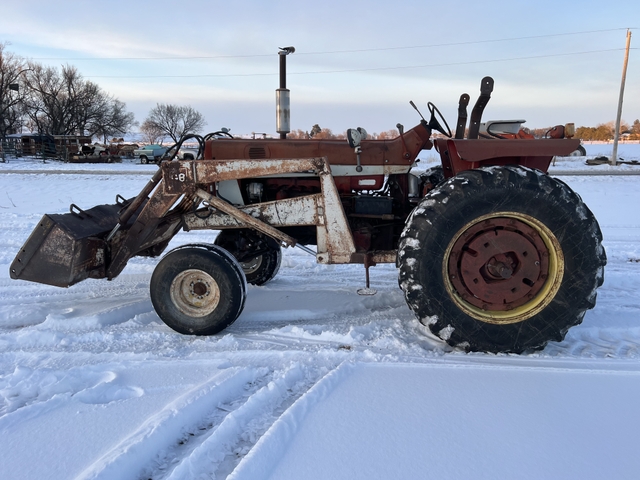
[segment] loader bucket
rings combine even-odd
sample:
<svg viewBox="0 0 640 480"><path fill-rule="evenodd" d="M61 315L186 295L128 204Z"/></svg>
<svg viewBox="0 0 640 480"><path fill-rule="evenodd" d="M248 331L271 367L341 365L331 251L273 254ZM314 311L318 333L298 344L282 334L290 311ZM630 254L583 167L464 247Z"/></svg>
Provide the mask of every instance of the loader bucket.
<svg viewBox="0 0 640 480"><path fill-rule="evenodd" d="M68 287L87 278L105 278L106 260L108 253L107 243L104 239L119 221L119 214L125 204L100 205L84 211L73 205L68 214L48 214L43 217L17 255L10 268L11 279L21 279L61 287Z"/></svg>

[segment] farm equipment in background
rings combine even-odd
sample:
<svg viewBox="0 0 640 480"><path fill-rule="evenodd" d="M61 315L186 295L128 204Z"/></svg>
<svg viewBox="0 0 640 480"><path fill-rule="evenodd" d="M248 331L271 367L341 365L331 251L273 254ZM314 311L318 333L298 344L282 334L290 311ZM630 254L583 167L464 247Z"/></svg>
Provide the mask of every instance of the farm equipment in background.
<svg viewBox="0 0 640 480"><path fill-rule="evenodd" d="M561 341L569 328L580 323L587 309L593 308L606 261L599 224L577 194L565 184L545 174L554 155L568 155L580 145L569 127L557 126L554 138L532 139L516 134L483 137L481 117L493 89L493 80L487 76L481 82L481 94L471 112L466 139L468 94L461 95L455 133L432 103L428 104L429 117L407 131L399 125L399 137L389 140L367 140L363 129L348 130L348 140L240 139L225 135L194 136L201 146L195 160L165 160L137 197L83 210L72 204L70 214L44 216L11 265L10 277L65 287L89 278L116 278L133 256L159 256L179 230L221 230L213 244L184 245L167 253L159 262L150 280L151 301L159 317L170 327L183 334L210 335L225 329L243 312L247 281L259 286L274 278L280 265L282 246L297 246L314 255L320 264L364 264L368 288L369 268L379 263L396 263L399 269L399 284L411 309L431 333L454 347L469 351L522 352L543 348L549 341ZM420 151L436 148L442 164L418 176L411 172Z"/></svg>
<svg viewBox="0 0 640 480"><path fill-rule="evenodd" d="M80 151L67 156L66 161L70 163L122 163L122 158L118 153L117 147L115 148L111 145L103 145L96 143L94 144L85 144L81 146Z"/></svg>

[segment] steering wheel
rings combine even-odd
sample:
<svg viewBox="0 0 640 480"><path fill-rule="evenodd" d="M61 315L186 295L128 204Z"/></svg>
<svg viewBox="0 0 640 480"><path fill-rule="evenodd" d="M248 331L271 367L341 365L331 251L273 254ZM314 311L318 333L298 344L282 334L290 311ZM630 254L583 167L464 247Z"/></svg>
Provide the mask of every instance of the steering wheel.
<svg viewBox="0 0 640 480"><path fill-rule="evenodd" d="M450 138L452 137L452 132L449 126L441 113L437 107L432 103L428 102L427 106L430 114L430 119L428 123L428 127L433 130L437 130L444 135ZM445 131L437 117L443 122L446 127L446 131Z"/></svg>

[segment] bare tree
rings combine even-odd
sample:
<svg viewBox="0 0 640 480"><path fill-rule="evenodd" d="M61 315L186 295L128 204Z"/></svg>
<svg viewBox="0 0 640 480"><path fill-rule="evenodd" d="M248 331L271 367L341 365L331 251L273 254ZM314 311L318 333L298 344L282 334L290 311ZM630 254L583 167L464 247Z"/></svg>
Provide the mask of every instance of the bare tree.
<svg viewBox="0 0 640 480"><path fill-rule="evenodd" d="M78 133L79 126L86 114L80 109L95 104L94 91L78 92L81 88L77 81L78 73L73 67L65 66L61 75L54 67L48 67L35 63L29 63L29 71L26 76L26 82L29 92L25 101L26 113L38 132L61 135ZM81 95L82 99L77 98Z"/></svg>
<svg viewBox="0 0 640 480"><path fill-rule="evenodd" d="M75 67L67 65L62 67L61 71L35 63L30 63L24 79L28 90L24 101L25 111L31 123L38 132L56 135L67 135L78 134L105 137L118 134L124 135L135 122L133 114L126 111L126 105L106 93L96 84L83 78Z"/></svg>
<svg viewBox="0 0 640 480"><path fill-rule="evenodd" d="M142 134L144 142L151 144L157 144L161 142L167 134L155 124L147 119L140 126L140 133Z"/></svg>
<svg viewBox="0 0 640 480"><path fill-rule="evenodd" d="M126 111L126 104L118 99L109 98L104 106L90 123L89 125L93 130L95 135L103 138L103 142L107 144L107 139L114 136L127 134L131 127L138 125L136 124L134 114Z"/></svg>
<svg viewBox="0 0 640 480"><path fill-rule="evenodd" d="M207 124L202 114L194 109L190 106L180 106L168 104L158 104L150 112L144 123L148 122L156 127L175 142L178 142L181 137L187 134L197 133Z"/></svg>
<svg viewBox="0 0 640 480"><path fill-rule="evenodd" d="M0 136L4 138L6 134L18 131L21 125L21 117L22 103L24 95L24 88L20 88L20 79L24 73L26 68L24 60L10 53L5 51L7 43L0 43Z"/></svg>

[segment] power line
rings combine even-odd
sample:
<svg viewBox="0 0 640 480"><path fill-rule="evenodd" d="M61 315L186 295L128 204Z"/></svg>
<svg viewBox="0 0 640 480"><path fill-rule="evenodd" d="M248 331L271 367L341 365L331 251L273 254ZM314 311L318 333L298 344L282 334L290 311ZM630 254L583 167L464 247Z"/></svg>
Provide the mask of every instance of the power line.
<svg viewBox="0 0 640 480"><path fill-rule="evenodd" d="M595 30L517 37L498 39L474 40L459 42L453 42L422 45L390 47L359 49L325 51L309 52L296 52L296 56L305 55L319 55L352 53L375 52L405 50L413 49L446 47L451 46L460 46L477 44L506 42L510 41L527 40L556 37L610 32L624 30L634 30L637 28L615 28L609 29ZM265 57L271 57L275 54L264 54L228 55L198 56L178 56L156 57L34 57L33 60L63 60L84 61L135 60L201 60L224 59Z"/></svg>
<svg viewBox="0 0 640 480"><path fill-rule="evenodd" d="M621 28L616 28L614 29L608 29L587 31L551 34L530 36L516 37L501 39L478 40L424 45L400 47L391 47L372 49L344 50L321 52L308 52L310 53L300 52L301 55L327 54L344 53L353 53L370 52L392 50L427 48L431 48L451 46L460 46L487 43L495 43L507 41L527 40L534 39L554 37L586 34L607 32L623 30L631 30L633 29Z"/></svg>
<svg viewBox="0 0 640 480"><path fill-rule="evenodd" d="M620 48L613 49L595 50L580 52L561 53L497 59L479 60L463 62L438 63L422 65L387 67L378 67L353 69L295 72L287 72L288 75L332 74L343 73L394 70L454 66L469 65L486 63L501 62L536 59L578 55L582 55L611 52L624 50ZM199 78L222 77L242 77L265 76L275 76L279 73L248 73L246 74L206 74L184 75L149 75L131 76L125 75L121 76L117 75L87 75L86 78Z"/></svg>

